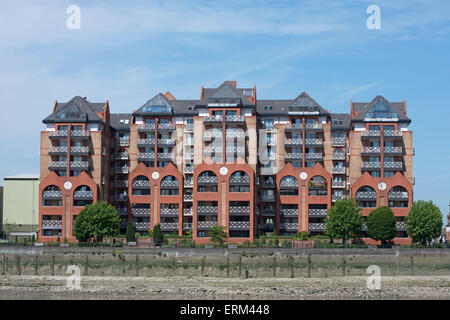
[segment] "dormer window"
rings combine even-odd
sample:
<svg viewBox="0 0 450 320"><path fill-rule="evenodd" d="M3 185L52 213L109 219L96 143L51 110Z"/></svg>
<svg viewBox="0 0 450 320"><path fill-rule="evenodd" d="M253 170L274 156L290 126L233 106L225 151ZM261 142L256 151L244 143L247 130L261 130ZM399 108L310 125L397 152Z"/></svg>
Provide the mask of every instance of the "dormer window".
<svg viewBox="0 0 450 320"><path fill-rule="evenodd" d="M384 101L380 100L372 107L369 110L366 114L366 118L378 119L379 118L397 118L397 113L390 108Z"/></svg>

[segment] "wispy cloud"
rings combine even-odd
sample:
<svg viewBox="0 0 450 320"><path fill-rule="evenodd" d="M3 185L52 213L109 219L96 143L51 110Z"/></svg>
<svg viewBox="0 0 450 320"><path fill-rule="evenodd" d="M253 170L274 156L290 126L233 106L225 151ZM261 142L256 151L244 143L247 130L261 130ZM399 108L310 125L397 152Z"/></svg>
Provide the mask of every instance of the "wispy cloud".
<svg viewBox="0 0 450 320"><path fill-rule="evenodd" d="M369 90L377 86L377 83L368 83L370 84L352 85L333 85L332 84L331 89L341 93L338 93L338 98L333 102L337 105L350 101L350 99L357 97L357 95L361 93Z"/></svg>

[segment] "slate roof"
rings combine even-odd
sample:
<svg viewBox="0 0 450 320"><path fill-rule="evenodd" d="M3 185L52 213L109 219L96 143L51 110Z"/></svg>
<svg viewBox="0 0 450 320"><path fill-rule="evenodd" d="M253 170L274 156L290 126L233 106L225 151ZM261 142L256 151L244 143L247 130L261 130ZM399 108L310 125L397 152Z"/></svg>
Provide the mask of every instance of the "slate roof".
<svg viewBox="0 0 450 320"><path fill-rule="evenodd" d="M120 131L128 131L130 130L130 126L132 115L131 113L111 113L110 116L110 125L113 130ZM122 122L120 121L123 120L128 120L128 123Z"/></svg>
<svg viewBox="0 0 450 320"><path fill-rule="evenodd" d="M312 98L305 92L303 92L294 99L288 99L266 100L257 100L256 110L258 115L283 115L294 114L298 112L307 112L313 111L318 112L319 115L329 115L328 111L322 107ZM266 106L271 106L274 108L271 110L265 110L264 107Z"/></svg>
<svg viewBox="0 0 450 320"><path fill-rule="evenodd" d="M105 103L92 103L79 96L76 96L66 103L57 103L55 109L53 113L43 120L43 123L66 122L91 122L99 122L104 124L103 119L95 112L103 112L105 107Z"/></svg>
<svg viewBox="0 0 450 320"><path fill-rule="evenodd" d="M171 108L172 110L171 100L170 100L165 96L161 93L158 93L158 94L148 101L136 111L132 114L137 115L171 115L172 113ZM158 106L169 107L171 111L165 110L161 110L160 112L150 111L149 111L145 109L150 108L153 106Z"/></svg>
<svg viewBox="0 0 450 320"><path fill-rule="evenodd" d="M350 114L342 113L331 113L331 130L334 131L349 131L351 119L350 118ZM340 123L336 123L337 120Z"/></svg>
<svg viewBox="0 0 450 320"><path fill-rule="evenodd" d="M405 122L410 123L411 121L405 114L405 102L390 102L381 95L377 95L371 102L353 102L353 111L358 113L352 120L352 122L364 122L365 116L368 111L379 102L381 102L385 104L395 112L397 113L397 117L399 122Z"/></svg>
<svg viewBox="0 0 450 320"><path fill-rule="evenodd" d="M243 95L244 90L252 90L254 89L240 88L236 88L230 81L226 81L217 88L207 88L203 89L203 93L200 101L199 102L198 106L204 106L208 104L210 98L238 98L241 100L242 106L249 107L254 107L254 104L250 101L248 96Z"/></svg>

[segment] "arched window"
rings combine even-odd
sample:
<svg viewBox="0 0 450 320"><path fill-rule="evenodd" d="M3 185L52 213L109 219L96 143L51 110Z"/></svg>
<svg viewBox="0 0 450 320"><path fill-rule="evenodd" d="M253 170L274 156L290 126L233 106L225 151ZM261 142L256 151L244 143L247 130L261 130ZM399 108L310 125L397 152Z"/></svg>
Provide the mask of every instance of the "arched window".
<svg viewBox="0 0 450 320"><path fill-rule="evenodd" d="M372 187L368 186L362 186L357 190L356 195L356 200L359 206L363 208L372 208L376 207L376 192Z"/></svg>
<svg viewBox="0 0 450 320"><path fill-rule="evenodd" d="M199 175L197 180L198 188L198 192L217 192L218 190L218 179L216 175L211 171L204 171Z"/></svg>
<svg viewBox="0 0 450 320"><path fill-rule="evenodd" d="M83 185L76 188L73 195L73 205L76 206L85 206L89 204L92 204L93 202L94 195L92 190L89 186Z"/></svg>
<svg viewBox="0 0 450 320"><path fill-rule="evenodd" d="M150 187L150 180L145 176L140 175L135 178L132 183L132 195L137 196L144 196L149 195L151 194Z"/></svg>
<svg viewBox="0 0 450 320"><path fill-rule="evenodd" d="M315 176L310 179L310 180L308 184L308 192L309 196L326 196L327 194L327 182L325 178L321 176Z"/></svg>
<svg viewBox="0 0 450 320"><path fill-rule="evenodd" d="M160 194L164 196L172 196L179 195L179 184L178 179L173 176L166 176L161 180L161 184L160 185L161 189Z"/></svg>
<svg viewBox="0 0 450 320"><path fill-rule="evenodd" d="M62 192L60 188L58 186L54 185L50 185L45 188L42 194L42 200L43 206L62 206Z"/></svg>
<svg viewBox="0 0 450 320"><path fill-rule="evenodd" d="M230 177L229 186L229 191L232 192L250 192L250 178L248 174L246 172L242 171L238 171L233 173Z"/></svg>
<svg viewBox="0 0 450 320"><path fill-rule="evenodd" d="M298 195L298 182L296 178L292 176L286 176L281 179L280 184L280 195L285 196L289 196Z"/></svg>
<svg viewBox="0 0 450 320"><path fill-rule="evenodd" d="M408 192L404 187L400 186L394 186L394 187L390 189L388 195L389 207L398 208L408 208L409 196Z"/></svg>

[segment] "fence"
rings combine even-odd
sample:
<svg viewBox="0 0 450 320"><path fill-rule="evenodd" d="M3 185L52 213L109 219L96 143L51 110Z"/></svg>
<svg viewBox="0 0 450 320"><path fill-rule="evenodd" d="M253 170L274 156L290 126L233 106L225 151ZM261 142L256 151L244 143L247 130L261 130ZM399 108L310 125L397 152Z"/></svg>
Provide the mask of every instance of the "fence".
<svg viewBox="0 0 450 320"><path fill-rule="evenodd" d="M450 255L369 255L358 254L354 255L295 254L283 255L262 255L241 253L227 256L184 256L180 257L155 254L137 254L116 252L108 253L103 252L77 253L71 252L36 255L28 254L0 254L1 275L30 275L53 276L67 276L67 268L71 265L80 266L81 274L87 276L136 276L159 277L188 276L257 278L284 278L311 277L320 278L346 276L367 276L367 266L376 265L380 267L382 276L420 275L425 276L450 275Z"/></svg>

